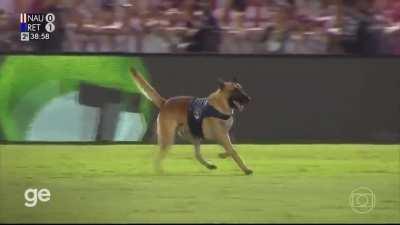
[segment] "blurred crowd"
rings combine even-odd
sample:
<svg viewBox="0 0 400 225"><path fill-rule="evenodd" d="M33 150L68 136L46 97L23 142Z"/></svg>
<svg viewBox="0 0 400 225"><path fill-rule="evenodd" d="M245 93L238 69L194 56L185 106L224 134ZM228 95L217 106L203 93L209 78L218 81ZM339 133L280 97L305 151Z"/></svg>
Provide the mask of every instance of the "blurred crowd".
<svg viewBox="0 0 400 225"><path fill-rule="evenodd" d="M313 54L400 55L400 0L0 0L0 51L26 51L89 52L168 53L206 52L228 54ZM19 41L19 16L21 12L53 12L56 16L56 30L51 40L45 41L23 42Z"/></svg>

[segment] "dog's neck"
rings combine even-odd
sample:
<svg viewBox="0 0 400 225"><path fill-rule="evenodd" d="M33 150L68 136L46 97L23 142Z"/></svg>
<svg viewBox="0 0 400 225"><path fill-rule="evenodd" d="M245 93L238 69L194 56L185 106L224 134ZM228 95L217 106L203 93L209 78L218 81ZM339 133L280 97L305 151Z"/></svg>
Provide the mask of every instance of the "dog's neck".
<svg viewBox="0 0 400 225"><path fill-rule="evenodd" d="M233 114L233 110L232 109L229 105L228 100L228 96L224 92L219 89L218 90L210 94L207 99L208 99L209 104L222 113L226 114L227 115L231 115Z"/></svg>

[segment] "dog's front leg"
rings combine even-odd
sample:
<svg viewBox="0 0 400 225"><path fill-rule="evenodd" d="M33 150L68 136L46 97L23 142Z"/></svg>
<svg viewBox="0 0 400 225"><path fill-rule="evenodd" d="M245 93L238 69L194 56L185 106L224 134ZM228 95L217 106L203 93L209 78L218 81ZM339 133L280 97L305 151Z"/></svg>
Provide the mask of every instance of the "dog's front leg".
<svg viewBox="0 0 400 225"><path fill-rule="evenodd" d="M234 150L228 134L226 134L218 137L218 140L224 148L226 152L224 155L228 156L231 156L243 172L247 175L249 175L253 173L253 171L248 168L247 167L244 163L241 158L235 150Z"/></svg>

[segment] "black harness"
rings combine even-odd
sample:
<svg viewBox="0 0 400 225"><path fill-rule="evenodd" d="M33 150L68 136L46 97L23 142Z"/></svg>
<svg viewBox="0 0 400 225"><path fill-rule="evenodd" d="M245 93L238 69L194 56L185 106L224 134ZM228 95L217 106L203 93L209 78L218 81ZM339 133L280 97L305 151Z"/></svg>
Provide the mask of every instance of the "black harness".
<svg viewBox="0 0 400 225"><path fill-rule="evenodd" d="M207 98L194 98L191 102L189 107L188 110L188 123L190 130L191 134L196 138L198 138L203 139L204 137L202 126L203 119L208 117L212 117L224 120L228 120L231 116L232 115L227 115L220 112L208 103L208 102Z"/></svg>

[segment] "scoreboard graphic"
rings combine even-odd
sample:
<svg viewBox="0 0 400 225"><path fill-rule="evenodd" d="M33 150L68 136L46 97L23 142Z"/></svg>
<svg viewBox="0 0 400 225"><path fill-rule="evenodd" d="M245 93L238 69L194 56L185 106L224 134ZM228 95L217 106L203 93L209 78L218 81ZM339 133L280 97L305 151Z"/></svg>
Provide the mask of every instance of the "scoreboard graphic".
<svg viewBox="0 0 400 225"><path fill-rule="evenodd" d="M48 40L51 39L52 35L56 28L55 25L56 16L52 13L20 13L20 41Z"/></svg>

